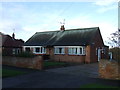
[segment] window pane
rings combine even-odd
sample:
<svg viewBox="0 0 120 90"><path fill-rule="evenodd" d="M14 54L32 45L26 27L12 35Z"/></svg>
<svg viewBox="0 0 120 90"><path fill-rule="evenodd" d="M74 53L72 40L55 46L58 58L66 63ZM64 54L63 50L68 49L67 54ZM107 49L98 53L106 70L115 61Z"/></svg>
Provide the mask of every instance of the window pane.
<svg viewBox="0 0 120 90"><path fill-rule="evenodd" d="M26 47L25 50L26 52L30 52L30 48L28 47Z"/></svg>
<svg viewBox="0 0 120 90"><path fill-rule="evenodd" d="M60 47L55 47L54 49L54 53L57 54L63 54L64 52L64 48Z"/></svg>
<svg viewBox="0 0 120 90"><path fill-rule="evenodd" d="M74 48L72 48L72 54L74 54Z"/></svg>
<svg viewBox="0 0 120 90"><path fill-rule="evenodd" d="M54 50L55 53L57 53L56 48Z"/></svg>
<svg viewBox="0 0 120 90"><path fill-rule="evenodd" d="M56 53L58 53L58 48L56 48Z"/></svg>
<svg viewBox="0 0 120 90"><path fill-rule="evenodd" d="M16 52L16 54L19 54L20 53L20 49L18 48Z"/></svg>
<svg viewBox="0 0 120 90"><path fill-rule="evenodd" d="M15 54L15 49L13 49L13 54Z"/></svg>
<svg viewBox="0 0 120 90"><path fill-rule="evenodd" d="M80 50L78 46L77 50L77 54L80 55Z"/></svg>
<svg viewBox="0 0 120 90"><path fill-rule="evenodd" d="M85 54L85 47L83 47L83 54Z"/></svg>
<svg viewBox="0 0 120 90"><path fill-rule="evenodd" d="M35 48L35 52L40 52L40 48Z"/></svg>
<svg viewBox="0 0 120 90"><path fill-rule="evenodd" d="M40 49L40 53L42 53L42 46Z"/></svg>
<svg viewBox="0 0 120 90"><path fill-rule="evenodd" d="M68 50L68 54L71 54L71 48L69 46Z"/></svg>
<svg viewBox="0 0 120 90"><path fill-rule="evenodd" d="M83 46L79 47L70 47L68 48L68 52L69 54L78 55L85 54L85 47L81 47Z"/></svg>
<svg viewBox="0 0 120 90"><path fill-rule="evenodd" d="M77 54L77 48L75 48L75 54Z"/></svg>
<svg viewBox="0 0 120 90"><path fill-rule="evenodd" d="M82 54L82 48L80 48L80 54Z"/></svg>
<svg viewBox="0 0 120 90"><path fill-rule="evenodd" d="M72 48L70 48L70 54L72 54Z"/></svg>
<svg viewBox="0 0 120 90"><path fill-rule="evenodd" d="M55 54L58 54L58 48L55 48Z"/></svg>
<svg viewBox="0 0 120 90"><path fill-rule="evenodd" d="M62 53L62 48L59 48L59 53Z"/></svg>
<svg viewBox="0 0 120 90"><path fill-rule="evenodd" d="M70 48L68 48L68 52L70 55Z"/></svg>
<svg viewBox="0 0 120 90"><path fill-rule="evenodd" d="M59 53L59 49L57 47L56 49L56 53L58 54Z"/></svg>
<svg viewBox="0 0 120 90"><path fill-rule="evenodd" d="M42 53L44 53L44 47L42 47Z"/></svg>
<svg viewBox="0 0 120 90"><path fill-rule="evenodd" d="M62 48L62 53L64 53L64 48Z"/></svg>
<svg viewBox="0 0 120 90"><path fill-rule="evenodd" d="M46 48L44 46L44 53L46 53Z"/></svg>

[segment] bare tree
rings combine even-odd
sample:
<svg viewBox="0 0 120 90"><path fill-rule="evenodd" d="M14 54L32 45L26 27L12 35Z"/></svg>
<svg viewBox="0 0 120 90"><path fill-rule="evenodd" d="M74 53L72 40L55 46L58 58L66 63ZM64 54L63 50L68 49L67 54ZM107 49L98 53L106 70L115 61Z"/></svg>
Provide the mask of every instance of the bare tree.
<svg viewBox="0 0 120 90"><path fill-rule="evenodd" d="M113 47L119 47L120 49L120 29L117 29L119 30L114 33L110 34L112 36L110 37L109 38L110 41L107 43L109 44Z"/></svg>

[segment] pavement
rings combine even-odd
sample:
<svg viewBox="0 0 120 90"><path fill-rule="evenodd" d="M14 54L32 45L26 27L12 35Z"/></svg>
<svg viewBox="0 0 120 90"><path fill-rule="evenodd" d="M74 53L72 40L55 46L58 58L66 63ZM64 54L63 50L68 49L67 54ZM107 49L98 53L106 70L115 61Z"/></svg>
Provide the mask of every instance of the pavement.
<svg viewBox="0 0 120 90"><path fill-rule="evenodd" d="M2 86L3 90L5 88L80 88L81 85L89 84L90 83L95 83L108 85L117 86L119 85L119 81L113 80L107 80L98 78L98 75L96 71L98 71L98 67L97 63L95 64L86 64L78 66L73 66L60 68L44 70L41 71L37 70L25 69L21 68L11 67L3 66L5 69L5 67L8 68L12 68L25 71L30 73L18 76L6 78L2 79Z"/></svg>

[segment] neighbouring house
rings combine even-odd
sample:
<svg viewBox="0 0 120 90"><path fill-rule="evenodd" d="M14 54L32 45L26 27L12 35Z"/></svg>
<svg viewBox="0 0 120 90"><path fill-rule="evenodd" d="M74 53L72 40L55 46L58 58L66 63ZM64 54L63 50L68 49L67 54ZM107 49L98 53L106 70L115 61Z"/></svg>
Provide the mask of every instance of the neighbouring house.
<svg viewBox="0 0 120 90"><path fill-rule="evenodd" d="M15 35L13 32L12 37L10 35L6 35L0 32L0 38L2 38L2 45L1 49L2 51L2 55L6 55L9 56L13 55L18 54L21 52L22 52L22 47L24 43L25 42L21 39L15 39Z"/></svg>
<svg viewBox="0 0 120 90"><path fill-rule="evenodd" d="M60 30L55 31L41 32L37 32L30 38L24 43L23 50L28 52L32 52L37 55L49 55L49 57L51 60L67 62L73 62L86 63L97 62L98 60L98 50L101 50L100 54L101 56L101 58L107 58L108 53L108 47L104 45L102 37L100 32L99 27L88 28L84 28L74 29L65 30L64 25L62 25L60 29Z"/></svg>

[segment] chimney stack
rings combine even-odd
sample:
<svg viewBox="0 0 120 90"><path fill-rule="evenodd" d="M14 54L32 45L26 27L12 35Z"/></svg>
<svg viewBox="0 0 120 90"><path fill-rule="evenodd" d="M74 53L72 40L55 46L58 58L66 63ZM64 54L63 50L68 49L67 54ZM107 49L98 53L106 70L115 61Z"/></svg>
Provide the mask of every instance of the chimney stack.
<svg viewBox="0 0 120 90"><path fill-rule="evenodd" d="M15 34L13 32L12 37L14 40L15 38Z"/></svg>
<svg viewBox="0 0 120 90"><path fill-rule="evenodd" d="M61 25L61 26L60 30L64 31L65 29L64 25Z"/></svg>

